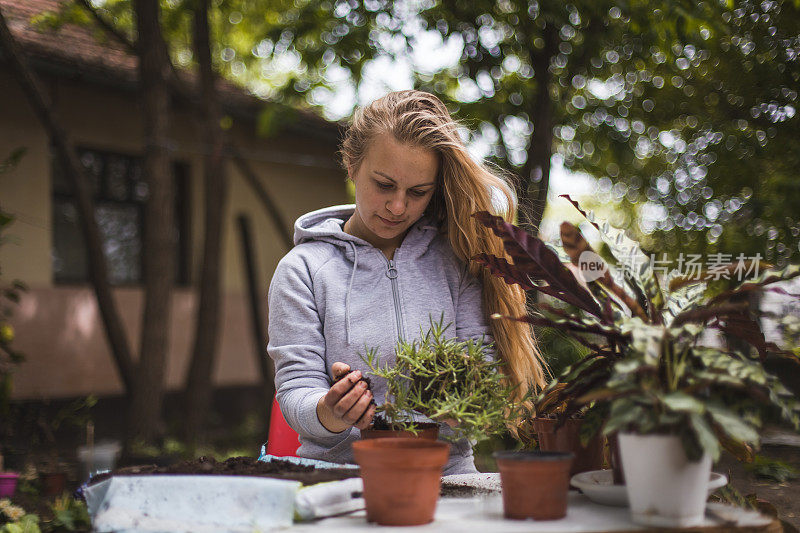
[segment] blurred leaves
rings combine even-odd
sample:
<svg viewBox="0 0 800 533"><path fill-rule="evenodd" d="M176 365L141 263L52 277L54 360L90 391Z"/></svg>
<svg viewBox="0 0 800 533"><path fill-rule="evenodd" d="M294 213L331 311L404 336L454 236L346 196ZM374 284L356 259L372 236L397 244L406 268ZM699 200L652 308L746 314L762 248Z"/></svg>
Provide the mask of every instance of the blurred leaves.
<svg viewBox="0 0 800 533"><path fill-rule="evenodd" d="M394 59L412 68L415 86L438 94L466 121L468 137L488 145L488 159L517 172L535 188L546 175L526 175L539 95L546 94L551 116L552 145L545 148L565 167L595 176L602 202L637 214L629 219L630 229L646 237L648 248L657 246L676 255L679 251L764 253L767 260L780 264L800 258L800 186L795 179L800 168L800 132L797 105L800 76L800 5L795 0L725 2L584 0L567 3L512 0L460 2L435 0L421 2L377 0L218 0L212 10L213 55L217 71L265 98L297 107L335 106L346 113L342 98L357 102L366 67L375 59ZM192 67L190 0L163 1L163 24L175 64L183 69ZM129 0L108 0L94 8L126 34L135 35ZM416 63L414 57L432 55L428 48L435 39L461 50L460 60L452 64ZM66 3L59 17L41 15L38 24L56 28L65 21L90 24L76 4ZM275 117L265 116L261 130L271 132Z"/></svg>
<svg viewBox="0 0 800 533"><path fill-rule="evenodd" d="M11 154L4 160L0 163L0 174L7 172L17 166L27 151L27 148L23 147L19 147L11 152Z"/></svg>
<svg viewBox="0 0 800 533"><path fill-rule="evenodd" d="M752 463L745 465L748 470L754 473L757 477L774 481L781 483L797 478L800 474L798 470L786 462L760 455L756 455Z"/></svg>

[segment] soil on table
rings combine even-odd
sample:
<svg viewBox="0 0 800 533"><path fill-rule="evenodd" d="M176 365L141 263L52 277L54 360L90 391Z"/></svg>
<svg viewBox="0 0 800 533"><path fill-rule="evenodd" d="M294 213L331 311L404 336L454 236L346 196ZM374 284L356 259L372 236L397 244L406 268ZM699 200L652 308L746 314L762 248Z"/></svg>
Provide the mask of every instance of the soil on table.
<svg viewBox="0 0 800 533"><path fill-rule="evenodd" d="M729 454L725 453L714 467L714 471L727 475L729 479L729 486L745 498L755 495L760 504L760 510L766 514L770 514L771 506L777 513L777 517L784 522L784 532L789 533L800 530L800 478L779 482L773 480L760 478ZM768 458L783 461L796 469L800 470L800 447L788 446L764 445L759 454Z"/></svg>
<svg viewBox="0 0 800 533"><path fill-rule="evenodd" d="M97 483L112 476L153 475L235 475L265 477L299 481L304 485L311 485L324 482L341 480L360 476L360 470L351 468L341 468L319 469L309 465L300 465L284 460L274 459L269 462L263 462L251 457L238 457L230 458L224 461L217 461L213 457L203 457L193 460L186 461L165 467L161 467L154 465L146 465L121 468L109 473L101 474L92 478L91 483Z"/></svg>
<svg viewBox="0 0 800 533"><path fill-rule="evenodd" d="M447 498L465 498L474 497L492 494L498 494L499 492L495 490L481 487L476 487L460 485L451 485L441 484L440 496Z"/></svg>

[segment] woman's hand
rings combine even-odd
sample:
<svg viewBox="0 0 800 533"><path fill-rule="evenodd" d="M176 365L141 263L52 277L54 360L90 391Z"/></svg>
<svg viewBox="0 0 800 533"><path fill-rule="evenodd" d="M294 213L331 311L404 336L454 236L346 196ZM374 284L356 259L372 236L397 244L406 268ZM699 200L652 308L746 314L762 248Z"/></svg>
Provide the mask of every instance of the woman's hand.
<svg viewBox="0 0 800 533"><path fill-rule="evenodd" d="M375 406L372 402L373 396L367 387L367 383L361 379L362 375L358 370L351 372L349 366L340 362L335 362L332 368L335 380L343 375L318 402L316 410L319 419L325 428L334 433L339 433L353 426L364 430L371 424L375 411Z"/></svg>

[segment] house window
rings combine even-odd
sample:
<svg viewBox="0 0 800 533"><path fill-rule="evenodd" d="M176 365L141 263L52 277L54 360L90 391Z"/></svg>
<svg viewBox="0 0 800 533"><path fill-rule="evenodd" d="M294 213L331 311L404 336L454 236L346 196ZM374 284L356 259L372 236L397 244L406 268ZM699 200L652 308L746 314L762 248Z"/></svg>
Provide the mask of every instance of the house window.
<svg viewBox="0 0 800 533"><path fill-rule="evenodd" d="M78 154L89 179L94 201L96 219L100 230L111 283L115 285L136 284L142 282L142 249L146 227L144 216L144 204L147 194L147 186L142 177L142 157L83 148L79 148ZM68 183L58 160L53 158L53 247L52 251L54 279L55 283L84 283L89 280L86 248L78 220L78 212ZM188 249L188 165L175 162L173 166L176 208L175 230L177 235L176 258L176 282L181 285L189 282Z"/></svg>

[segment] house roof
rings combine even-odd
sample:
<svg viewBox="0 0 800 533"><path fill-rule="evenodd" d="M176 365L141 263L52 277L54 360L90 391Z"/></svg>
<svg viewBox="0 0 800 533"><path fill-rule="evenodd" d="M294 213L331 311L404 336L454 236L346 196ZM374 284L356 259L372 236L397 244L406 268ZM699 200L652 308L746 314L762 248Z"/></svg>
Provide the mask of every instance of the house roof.
<svg viewBox="0 0 800 533"><path fill-rule="evenodd" d="M25 51L32 66L38 70L61 77L77 79L90 83L114 86L126 90L136 90L138 86L138 57L123 44L98 26L93 28L67 23L56 29L47 28L42 24L33 24L32 19L46 12L58 12L64 0L0 0L0 8L14 37ZM218 80L217 88L226 110L243 118L255 118L259 110L269 103L251 94L246 90L226 80ZM339 124L330 122L307 110L297 110L299 119L294 125L286 125L289 129L333 140L339 137ZM197 77L187 72L185 79L192 80Z"/></svg>

